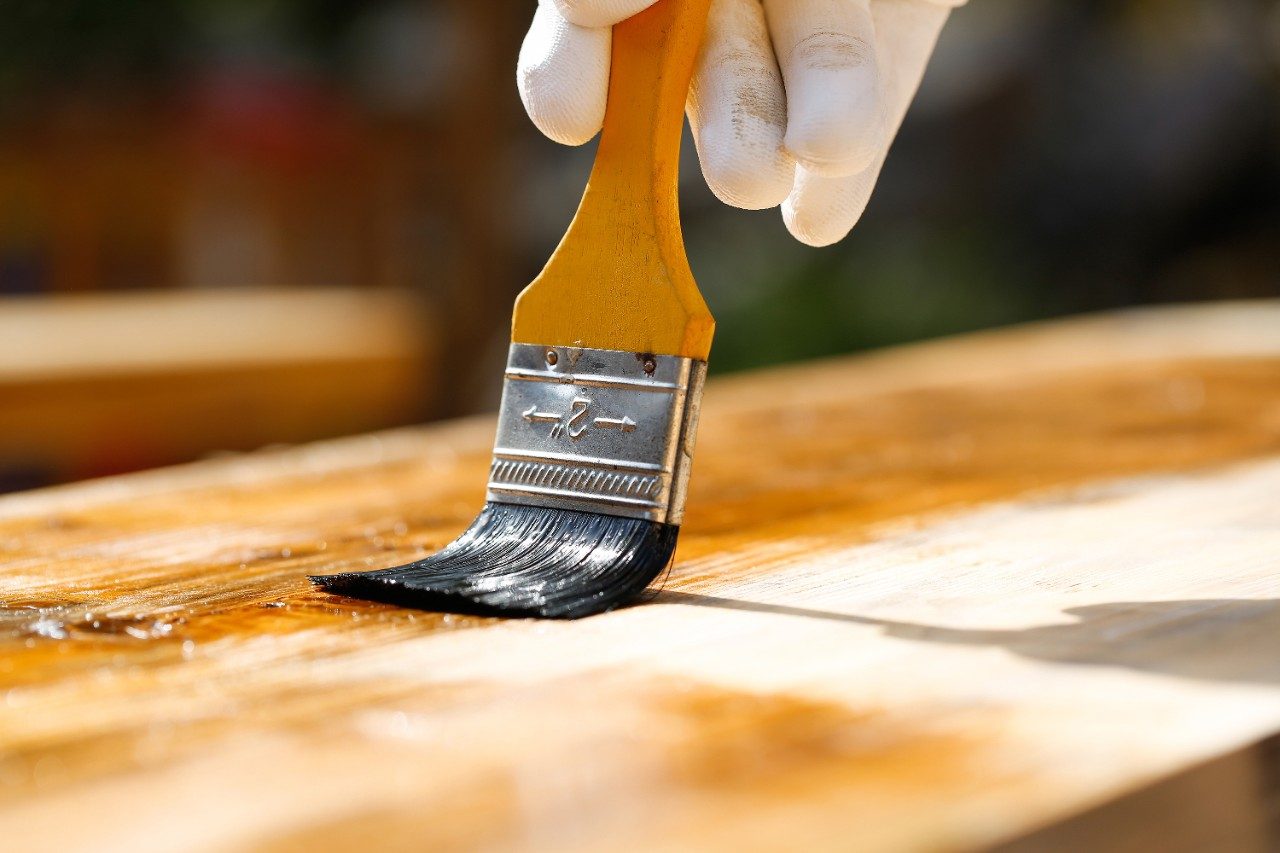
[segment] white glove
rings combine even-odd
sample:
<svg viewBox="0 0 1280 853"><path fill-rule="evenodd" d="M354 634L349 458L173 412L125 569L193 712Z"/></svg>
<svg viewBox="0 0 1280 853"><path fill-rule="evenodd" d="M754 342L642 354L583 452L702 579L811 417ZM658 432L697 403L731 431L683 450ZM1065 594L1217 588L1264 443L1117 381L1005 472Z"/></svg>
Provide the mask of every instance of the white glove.
<svg viewBox="0 0 1280 853"><path fill-rule="evenodd" d="M727 204L746 209L765 209L781 204L786 227L798 240L813 246L829 245L843 238L860 218L949 11L966 0L713 0L686 107L705 178L714 194ZM612 25L648 7L656 0L541 0L520 52L517 77L521 98L533 123L551 139L574 146L589 141L602 127L607 93Z"/></svg>

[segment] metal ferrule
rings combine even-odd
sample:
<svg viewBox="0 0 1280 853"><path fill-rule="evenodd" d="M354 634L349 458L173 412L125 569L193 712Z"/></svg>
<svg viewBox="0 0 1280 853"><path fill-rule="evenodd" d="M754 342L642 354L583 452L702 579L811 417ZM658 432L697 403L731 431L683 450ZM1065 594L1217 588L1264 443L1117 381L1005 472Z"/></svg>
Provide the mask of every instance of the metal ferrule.
<svg viewBox="0 0 1280 853"><path fill-rule="evenodd" d="M706 363L689 358L622 351L514 343L510 349L487 497L489 501L554 507L679 524L682 516Z"/></svg>

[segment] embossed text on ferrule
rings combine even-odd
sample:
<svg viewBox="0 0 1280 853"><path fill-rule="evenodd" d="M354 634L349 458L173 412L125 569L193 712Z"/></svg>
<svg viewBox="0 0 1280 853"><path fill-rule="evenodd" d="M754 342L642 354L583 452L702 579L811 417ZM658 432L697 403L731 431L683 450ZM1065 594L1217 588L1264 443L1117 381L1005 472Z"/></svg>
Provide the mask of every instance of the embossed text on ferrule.
<svg viewBox="0 0 1280 853"><path fill-rule="evenodd" d="M705 365L690 359L606 350L513 344L510 352L489 487L490 501L528 503L678 523L687 468L686 433L691 423L690 389L695 403Z"/></svg>
<svg viewBox="0 0 1280 853"><path fill-rule="evenodd" d="M584 436L590 427L601 429L615 429L625 433L634 432L638 426L637 422L625 414L620 417L594 417L588 422L593 400L585 397L575 397L571 402L571 408L563 413L538 411L537 405L531 405L522 412L522 418L529 423L549 423L553 424L548 435L553 438L564 436L576 441Z"/></svg>

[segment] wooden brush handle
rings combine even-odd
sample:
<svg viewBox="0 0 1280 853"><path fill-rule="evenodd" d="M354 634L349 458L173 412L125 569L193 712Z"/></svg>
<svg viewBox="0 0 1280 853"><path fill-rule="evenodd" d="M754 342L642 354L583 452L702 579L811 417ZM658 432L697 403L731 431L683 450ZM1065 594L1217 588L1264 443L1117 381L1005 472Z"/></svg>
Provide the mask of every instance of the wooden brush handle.
<svg viewBox="0 0 1280 853"><path fill-rule="evenodd" d="M578 346L680 356L707 360L715 324L690 272L681 234L677 190L679 152L685 100L711 0L659 0L655 5L614 27L611 70L605 119L593 170L573 222L543 271L518 297L513 320L513 341L545 345Z"/></svg>

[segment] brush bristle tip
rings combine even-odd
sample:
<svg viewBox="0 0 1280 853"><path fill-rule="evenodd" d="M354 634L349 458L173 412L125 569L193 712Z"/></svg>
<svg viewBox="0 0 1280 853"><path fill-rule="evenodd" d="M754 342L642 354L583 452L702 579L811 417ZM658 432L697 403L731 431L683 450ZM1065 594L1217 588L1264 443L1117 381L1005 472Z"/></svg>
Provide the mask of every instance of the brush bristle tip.
<svg viewBox="0 0 1280 853"><path fill-rule="evenodd" d="M466 532L436 554L407 565L380 570L314 577L310 579L329 592L422 609L487 615L556 618L576 618L615 609L636 599L672 562L679 526L631 518L537 506L488 503Z"/></svg>

